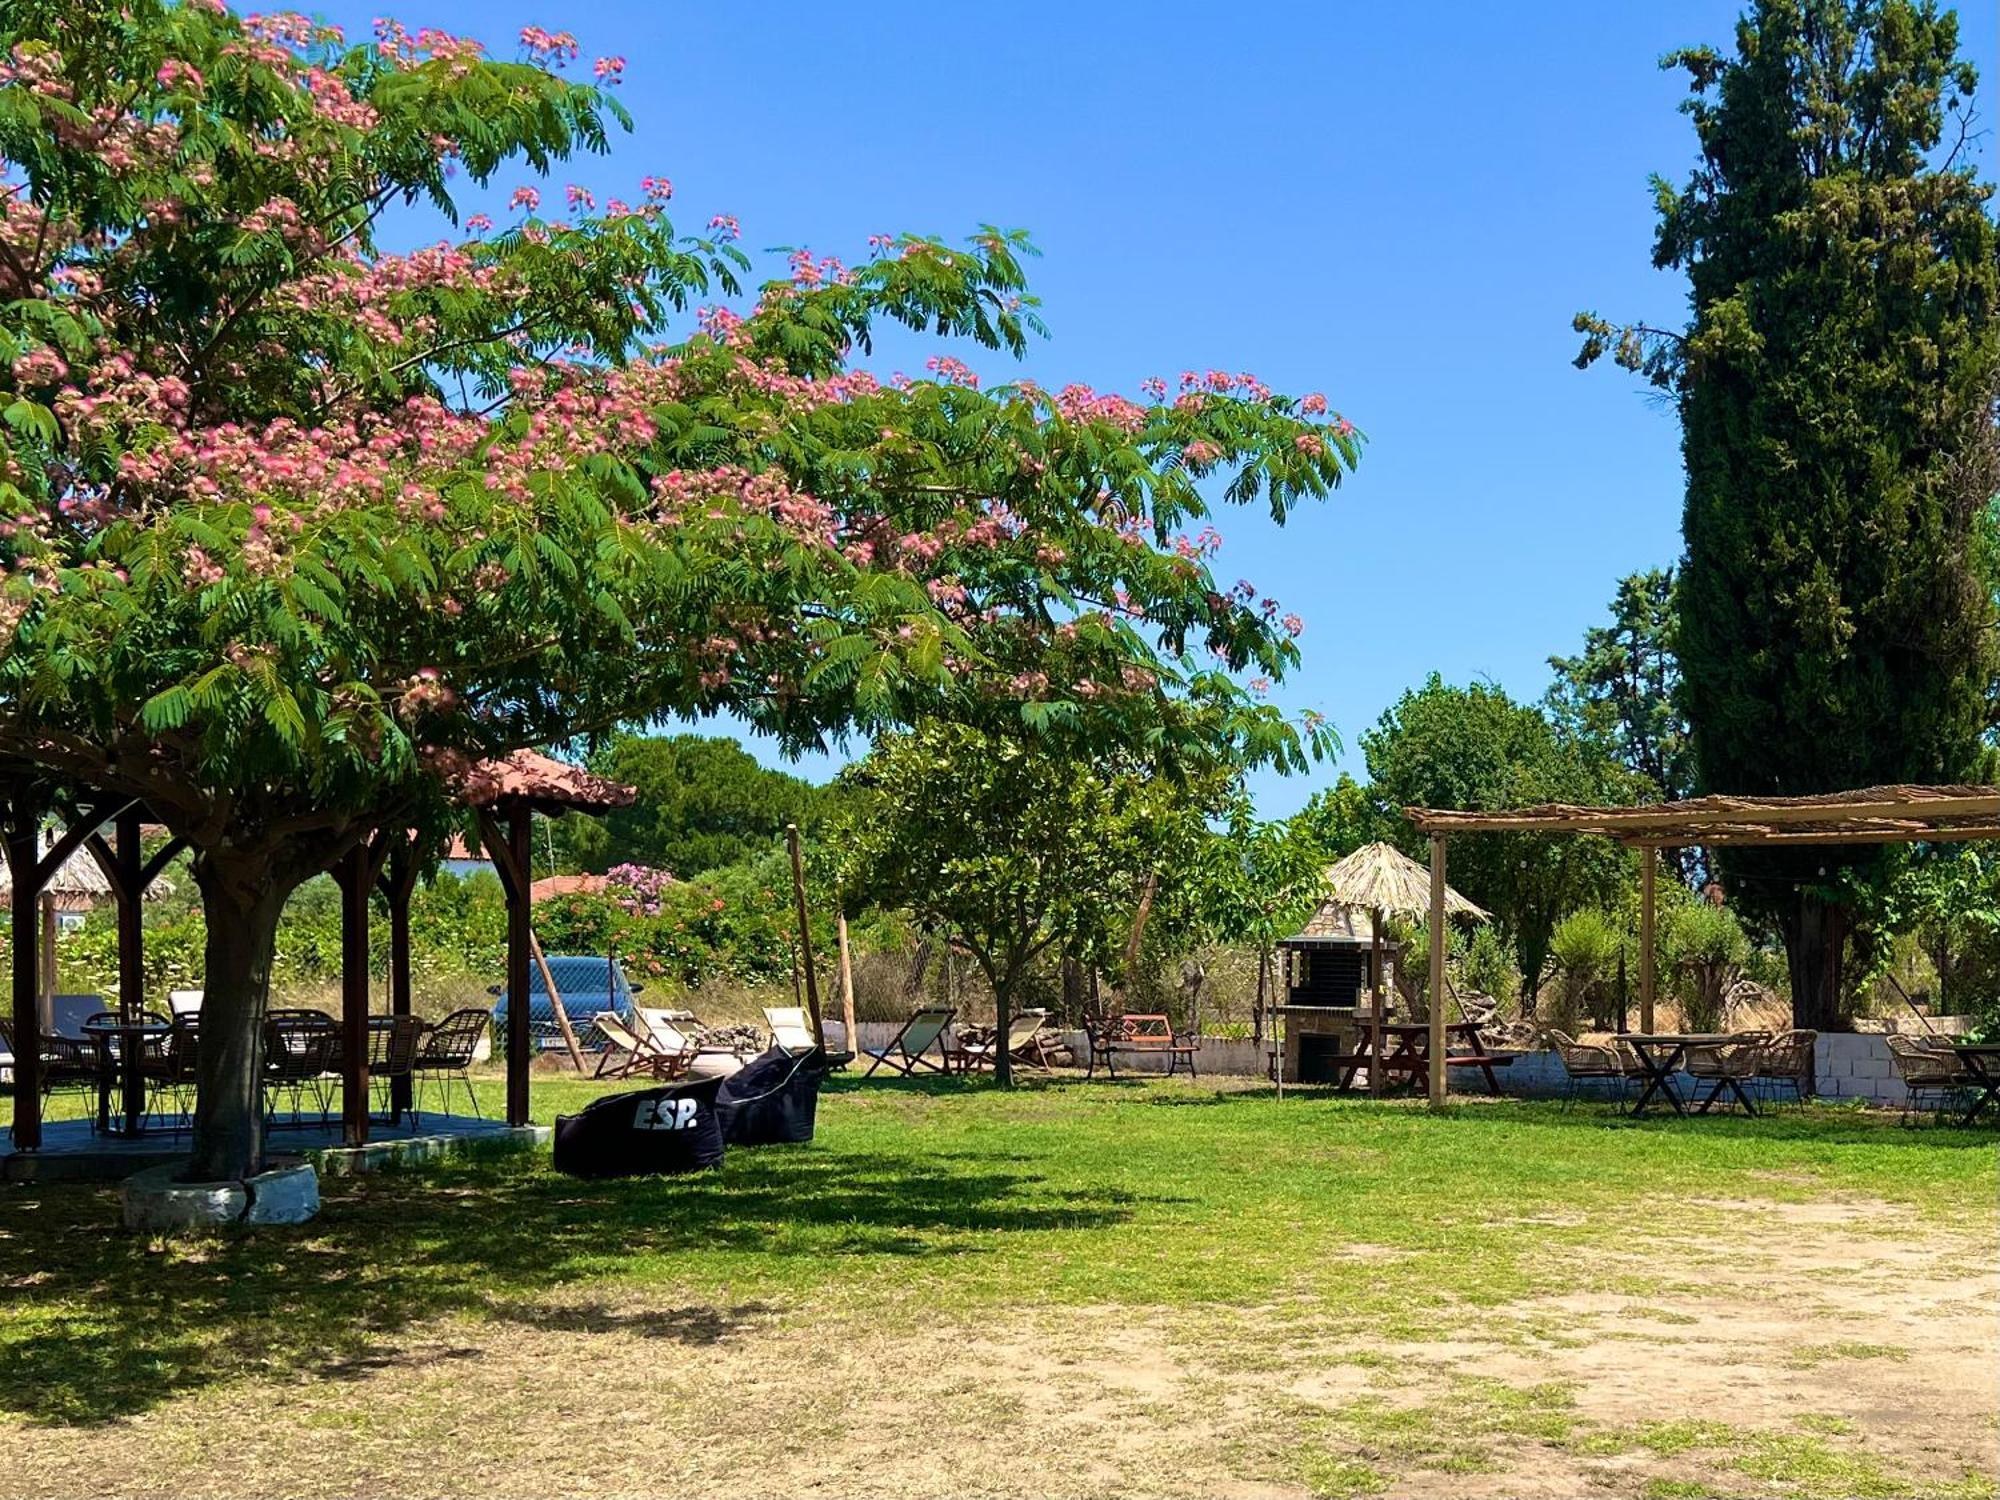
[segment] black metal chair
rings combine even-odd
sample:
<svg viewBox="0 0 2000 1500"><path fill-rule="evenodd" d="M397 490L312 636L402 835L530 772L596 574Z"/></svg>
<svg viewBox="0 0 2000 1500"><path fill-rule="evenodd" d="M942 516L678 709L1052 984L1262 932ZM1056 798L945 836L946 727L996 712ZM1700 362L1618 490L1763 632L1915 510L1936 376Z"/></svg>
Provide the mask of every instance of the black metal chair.
<svg viewBox="0 0 2000 1500"><path fill-rule="evenodd" d="M491 1011L474 1007L453 1012L425 1033L410 1069L413 1082L412 1122L420 1124L426 1083L435 1083L441 1091L445 1115L450 1113L451 1085L455 1079L463 1087L471 1117L481 1119L477 1099L469 1074L492 1020Z"/></svg>
<svg viewBox="0 0 2000 1500"><path fill-rule="evenodd" d="M85 1103L85 1115L93 1132L97 1129L94 1099L99 1080L100 1061L96 1046L90 1041L54 1035L42 1035L38 1052L41 1096L45 1102L59 1089L75 1091ZM0 1019L0 1052L17 1059L19 1054L11 1021Z"/></svg>

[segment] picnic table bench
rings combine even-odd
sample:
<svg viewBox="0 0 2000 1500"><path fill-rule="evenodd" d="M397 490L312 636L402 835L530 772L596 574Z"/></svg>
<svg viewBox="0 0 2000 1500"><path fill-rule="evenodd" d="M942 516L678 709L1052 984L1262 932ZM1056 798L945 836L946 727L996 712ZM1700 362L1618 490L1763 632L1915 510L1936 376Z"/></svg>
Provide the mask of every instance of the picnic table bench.
<svg viewBox="0 0 2000 1500"><path fill-rule="evenodd" d="M1166 1014L1128 1014L1100 1022L1086 1021L1089 1056L1086 1078L1094 1077L1095 1068L1102 1060L1112 1077L1116 1077L1116 1057L1119 1053L1168 1056L1167 1076L1172 1076L1184 1061L1191 1077L1197 1077L1195 1056L1200 1044L1199 1038L1176 1034Z"/></svg>

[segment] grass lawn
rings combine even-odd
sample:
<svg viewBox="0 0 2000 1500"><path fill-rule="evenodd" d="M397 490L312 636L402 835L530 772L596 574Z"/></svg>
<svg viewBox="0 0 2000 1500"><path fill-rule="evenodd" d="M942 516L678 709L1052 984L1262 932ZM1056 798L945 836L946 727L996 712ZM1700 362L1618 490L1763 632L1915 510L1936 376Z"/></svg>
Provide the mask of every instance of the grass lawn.
<svg viewBox="0 0 2000 1500"><path fill-rule="evenodd" d="M555 1176L544 1154L480 1159L326 1185L322 1218L298 1229L154 1242L116 1230L115 1191L55 1186L0 1191L0 1492L437 1493L659 1492L744 1483L738 1465L760 1464L759 1492L1257 1495L1993 1496L2000 1463L2000 1284L1994 1136L1818 1108L1773 1119L1626 1120L1590 1109L1480 1102L1435 1118L1419 1107L1163 1081L1035 1084L1003 1097L986 1084L882 1082L833 1082L812 1146L734 1153L722 1171L696 1179L586 1183ZM578 1106L593 1085L537 1080L538 1119Z"/></svg>

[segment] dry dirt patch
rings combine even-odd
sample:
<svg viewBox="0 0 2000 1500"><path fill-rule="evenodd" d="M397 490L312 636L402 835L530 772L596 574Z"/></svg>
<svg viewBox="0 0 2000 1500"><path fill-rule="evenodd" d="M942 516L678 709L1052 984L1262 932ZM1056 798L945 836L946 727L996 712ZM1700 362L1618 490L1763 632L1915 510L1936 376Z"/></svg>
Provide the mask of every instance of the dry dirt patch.
<svg viewBox="0 0 2000 1500"><path fill-rule="evenodd" d="M1862 1454L1919 1491L2000 1472L2000 1279L1993 1224L1884 1234L1886 1205L1738 1204L1746 1232L1692 1286L1641 1297L1595 1292L1486 1310L1440 1341L1384 1342L1326 1312L1310 1293L1264 1309L1022 1306L978 1317L830 1316L758 1305L684 1306L642 1295L579 1290L402 1332L373 1355L331 1368L210 1388L104 1427L16 1427L0 1485L3 1494L429 1495L651 1494L741 1488L746 1470L771 1495L1302 1496L1312 1492L1436 1496L1642 1496L1649 1482L1711 1482L1725 1494L1825 1494L1778 1481L1715 1478L1732 1449L1637 1442L1667 1424L1710 1424L1711 1436L1809 1433L1832 1452Z"/></svg>

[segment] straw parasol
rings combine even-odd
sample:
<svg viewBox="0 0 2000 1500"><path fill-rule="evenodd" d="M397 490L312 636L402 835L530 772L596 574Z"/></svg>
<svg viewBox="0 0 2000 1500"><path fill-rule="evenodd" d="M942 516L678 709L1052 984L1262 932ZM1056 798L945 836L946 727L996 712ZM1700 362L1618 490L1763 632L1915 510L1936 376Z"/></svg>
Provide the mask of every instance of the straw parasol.
<svg viewBox="0 0 2000 1500"><path fill-rule="evenodd" d="M1321 878L1327 895L1320 912L1332 906L1371 912L1372 1057L1382 1057L1381 1027L1386 1019L1382 986L1382 926L1384 914L1427 916L1430 909L1430 872L1388 843L1376 842L1360 848L1328 868ZM1485 921L1489 914L1448 886L1445 891L1446 915ZM1381 1093L1385 1080L1382 1068L1369 1067L1371 1092ZM1431 1003L1442 1004L1441 997L1433 995Z"/></svg>
<svg viewBox="0 0 2000 1500"><path fill-rule="evenodd" d="M1324 871L1322 879L1328 900L1340 905L1382 913L1427 916L1430 906L1429 871L1388 843L1378 842L1363 846ZM1447 915L1485 920L1490 914L1447 886L1445 894Z"/></svg>

